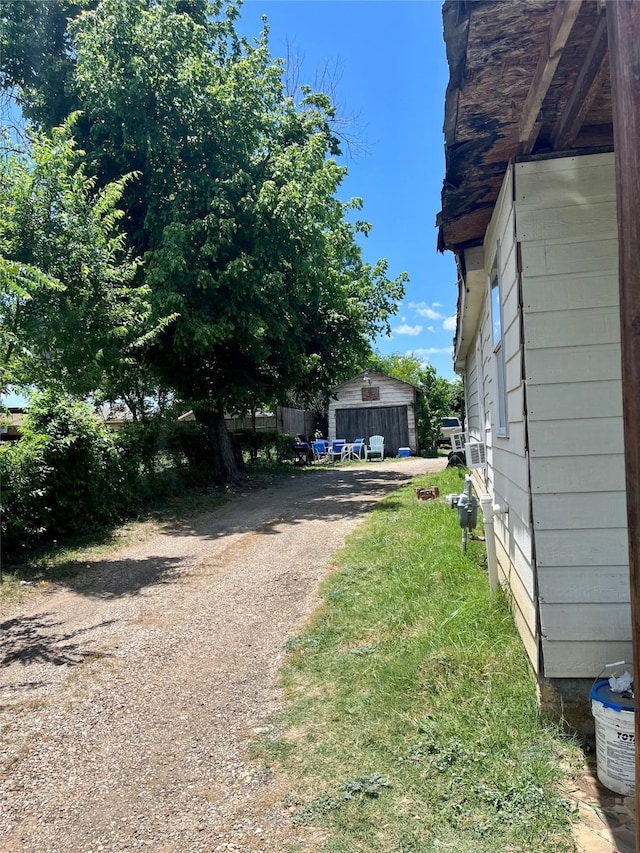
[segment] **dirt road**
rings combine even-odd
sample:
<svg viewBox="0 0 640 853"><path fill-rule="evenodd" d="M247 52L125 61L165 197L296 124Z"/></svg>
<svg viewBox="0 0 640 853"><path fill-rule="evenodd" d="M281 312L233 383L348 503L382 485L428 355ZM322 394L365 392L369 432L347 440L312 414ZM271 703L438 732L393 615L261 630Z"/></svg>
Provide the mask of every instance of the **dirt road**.
<svg viewBox="0 0 640 853"><path fill-rule="evenodd" d="M330 559L362 517L382 497L412 477L442 468L446 460L409 459L322 470L260 491L237 495L225 506L114 553L110 560L89 566L86 573L65 585L30 594L22 604L3 605L0 643L0 852L5 853L98 853L144 849L160 853L231 851L276 853L297 839L304 851L314 849L312 838L293 826L283 803L282 780L251 763L245 755L247 742L259 732L282 699L275 680L286 640L300 628L317 602L317 583L328 571Z"/></svg>

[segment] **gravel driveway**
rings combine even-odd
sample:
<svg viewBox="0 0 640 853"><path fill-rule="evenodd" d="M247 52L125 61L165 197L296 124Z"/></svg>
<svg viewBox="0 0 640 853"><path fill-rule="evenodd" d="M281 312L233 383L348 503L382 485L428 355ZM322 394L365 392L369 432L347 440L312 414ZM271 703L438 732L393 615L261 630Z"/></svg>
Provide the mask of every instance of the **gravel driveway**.
<svg viewBox="0 0 640 853"><path fill-rule="evenodd" d="M297 841L303 851L315 849L310 831L293 826L283 803L284 781L246 759L246 747L282 702L276 680L285 641L298 631L317 603L317 583L327 573L331 556L366 513L382 497L417 474L443 469L446 460L408 459L321 470L260 491L236 495L225 506L115 552L109 560L91 565L83 576L42 593L35 591L21 604L2 605L0 683L0 852L40 853L150 850L156 853L195 853L199 851L279 852Z"/></svg>

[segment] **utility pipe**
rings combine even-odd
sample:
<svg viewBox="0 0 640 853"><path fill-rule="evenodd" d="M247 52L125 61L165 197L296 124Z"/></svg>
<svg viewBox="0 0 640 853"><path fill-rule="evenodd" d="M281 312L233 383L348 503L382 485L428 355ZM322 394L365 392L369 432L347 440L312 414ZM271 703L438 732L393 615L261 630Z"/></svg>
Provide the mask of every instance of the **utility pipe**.
<svg viewBox="0 0 640 853"><path fill-rule="evenodd" d="M483 523L485 535L489 584L491 593L495 593L499 587L496 547L495 541L494 520L494 515L508 512L508 509L498 504L494 504L491 495L485 494L480 497L480 504L483 517Z"/></svg>

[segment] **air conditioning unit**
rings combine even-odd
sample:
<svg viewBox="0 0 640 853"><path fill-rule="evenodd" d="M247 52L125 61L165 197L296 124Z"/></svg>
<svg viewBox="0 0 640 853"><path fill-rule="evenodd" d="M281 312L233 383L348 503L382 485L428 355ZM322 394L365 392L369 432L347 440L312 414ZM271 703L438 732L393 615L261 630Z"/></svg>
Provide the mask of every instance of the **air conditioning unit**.
<svg viewBox="0 0 640 853"><path fill-rule="evenodd" d="M465 446L468 442L468 438L466 433L462 432L463 433L455 433L450 436L451 442L452 452L464 452Z"/></svg>
<svg viewBox="0 0 640 853"><path fill-rule="evenodd" d="M467 442L464 447L467 467L470 469L484 467L486 464L486 444L483 442Z"/></svg>

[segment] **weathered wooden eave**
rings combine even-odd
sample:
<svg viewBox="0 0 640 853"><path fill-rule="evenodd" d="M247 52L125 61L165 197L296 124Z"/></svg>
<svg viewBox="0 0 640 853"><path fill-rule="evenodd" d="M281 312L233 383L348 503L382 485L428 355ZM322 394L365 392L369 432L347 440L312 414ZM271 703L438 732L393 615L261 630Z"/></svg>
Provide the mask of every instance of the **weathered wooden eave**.
<svg viewBox="0 0 640 853"><path fill-rule="evenodd" d="M446 94L444 128L446 163L439 227L438 249L457 252L482 242L508 163L524 156L564 156L571 151L612 146L611 107L605 17L601 0L484 0L445 0L443 7L444 33L450 76Z"/></svg>

